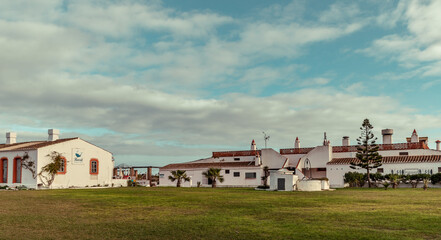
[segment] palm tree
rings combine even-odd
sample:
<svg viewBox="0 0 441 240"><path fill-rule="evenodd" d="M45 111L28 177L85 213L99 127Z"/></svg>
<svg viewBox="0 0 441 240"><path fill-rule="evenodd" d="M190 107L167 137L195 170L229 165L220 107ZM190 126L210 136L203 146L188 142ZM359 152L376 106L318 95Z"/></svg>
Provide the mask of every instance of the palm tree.
<svg viewBox="0 0 441 240"><path fill-rule="evenodd" d="M204 172L203 171L203 175L209 179L211 180L212 184L212 188L215 188L216 186L216 180L218 180L222 183L224 180L223 176L220 175L220 173L221 169L211 168Z"/></svg>
<svg viewBox="0 0 441 240"><path fill-rule="evenodd" d="M270 176L269 167L267 166L266 165L263 169L264 174L261 178L264 182L264 186L267 187L268 185L268 177Z"/></svg>
<svg viewBox="0 0 441 240"><path fill-rule="evenodd" d="M190 181L190 176L189 178L186 174L186 171L182 170L178 170L174 171L171 171L172 176L169 176L169 181L170 179L173 183L176 179L177 183L176 187L180 187L181 186L181 182L183 179L185 183L185 181Z"/></svg>

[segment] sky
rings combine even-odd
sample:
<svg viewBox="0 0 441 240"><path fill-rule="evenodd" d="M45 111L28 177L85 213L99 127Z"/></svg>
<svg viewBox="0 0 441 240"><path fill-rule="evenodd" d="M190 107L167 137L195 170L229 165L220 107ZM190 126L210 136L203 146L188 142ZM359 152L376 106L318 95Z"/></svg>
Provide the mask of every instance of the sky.
<svg viewBox="0 0 441 240"><path fill-rule="evenodd" d="M116 164L149 165L157 166L209 157L212 151L247 150L254 138L259 149L264 147L263 132L269 135L268 148L293 148L295 138L299 137L302 147L320 146L325 131L332 145L341 145L342 136L350 136L353 145L360 134L359 128L365 118L369 119L381 144L381 129L394 128L394 142L402 142L416 129L420 136L428 136L432 149L436 140L441 138L441 112L439 106L441 97L441 1L336 1L240 0L209 1L203 0L123 1L33 1L0 1L0 134L12 131L17 132L17 142L47 139L47 129L60 128L62 138L79 137L113 152Z"/></svg>

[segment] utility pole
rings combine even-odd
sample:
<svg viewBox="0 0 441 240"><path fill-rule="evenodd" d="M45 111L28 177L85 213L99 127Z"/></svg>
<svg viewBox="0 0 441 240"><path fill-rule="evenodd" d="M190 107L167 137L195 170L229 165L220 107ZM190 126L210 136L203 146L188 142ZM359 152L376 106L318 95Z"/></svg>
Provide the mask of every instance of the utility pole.
<svg viewBox="0 0 441 240"><path fill-rule="evenodd" d="M267 148L267 141L269 140L270 136L266 136L268 135L264 132L261 132L264 134L265 148Z"/></svg>

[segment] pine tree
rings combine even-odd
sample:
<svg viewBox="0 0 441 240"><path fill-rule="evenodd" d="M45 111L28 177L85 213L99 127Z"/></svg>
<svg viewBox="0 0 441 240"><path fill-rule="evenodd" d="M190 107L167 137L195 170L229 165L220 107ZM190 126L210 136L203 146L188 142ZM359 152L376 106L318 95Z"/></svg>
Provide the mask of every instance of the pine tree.
<svg viewBox="0 0 441 240"><path fill-rule="evenodd" d="M360 127L361 133L360 137L357 140L358 144L356 157L358 161L350 162L352 169L362 168L366 169L367 173L368 186L371 187L370 170L380 167L382 164L382 156L378 153L379 147L376 143L377 138L374 135L372 131L373 127L367 118L363 122L362 127Z"/></svg>

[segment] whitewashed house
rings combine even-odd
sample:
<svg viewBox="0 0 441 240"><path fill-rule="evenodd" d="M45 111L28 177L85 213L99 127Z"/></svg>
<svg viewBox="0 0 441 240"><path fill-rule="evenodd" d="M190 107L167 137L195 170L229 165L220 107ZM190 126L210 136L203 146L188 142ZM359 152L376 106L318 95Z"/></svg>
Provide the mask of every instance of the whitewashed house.
<svg viewBox="0 0 441 240"><path fill-rule="evenodd" d="M291 170L295 171L295 174L299 176L299 179L314 179L329 178L330 188L339 188L344 187L344 173L357 171L365 174L366 169L359 169L357 170L350 168L350 163L356 161L357 145L350 145L349 137L343 137L342 146L333 146L327 141L326 136L322 146L307 148L300 148L300 142L297 137L294 148L286 149L280 149L280 153L289 159L289 161L286 167ZM439 145L441 142L437 140L437 150L429 149L427 143L428 137L419 137L416 131L414 130L411 137L406 138L406 142L400 143L392 143L393 129L385 129L382 131L383 139L383 144L379 144L379 152L383 157L383 163L381 167L372 171L374 173L379 172L383 174L388 174L392 173L399 174L410 174L423 173L432 174L441 172L441 153Z"/></svg>
<svg viewBox="0 0 441 240"><path fill-rule="evenodd" d="M11 187L23 185L30 188L38 188L45 187L40 177L33 175L31 171L22 166L22 159L25 155L29 155L29 161L34 162L37 173L41 172L41 168L51 162L49 154L56 152L62 155L64 164L59 170L51 186L53 188L83 187L88 186L110 186L112 183L112 177L114 165L112 153L79 138L73 138L59 139L59 131L55 129L50 129L47 141L16 142L17 133L7 133L6 144L0 144L0 186L6 185Z"/></svg>
<svg viewBox="0 0 441 240"><path fill-rule="evenodd" d="M203 159L190 162L167 165L159 169L160 182L160 186L176 186L176 183L169 180L172 171L179 170L185 170L187 175L191 178L191 182L185 182L180 186L189 187L194 187L200 184L200 186L210 186L211 182L201 174L211 168L216 168L221 169L221 175L225 178L223 183L217 182L217 187L256 187L262 184L263 169L265 165L270 169L277 170L283 168L287 162L287 158L282 156L276 151L272 149L265 149L257 150L254 139L251 144L251 150L239 151L213 152L210 158Z"/></svg>

